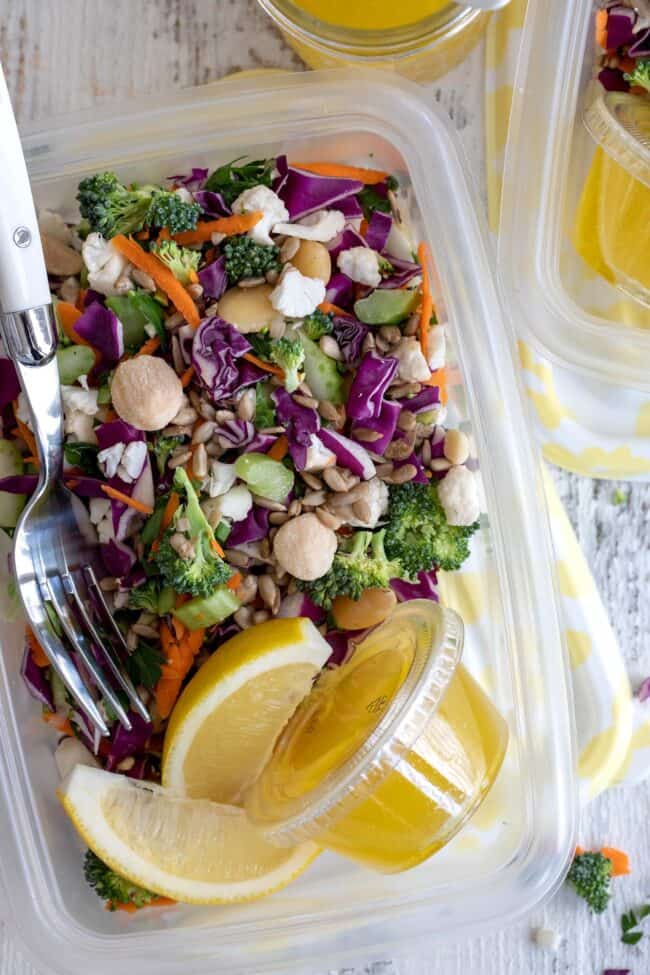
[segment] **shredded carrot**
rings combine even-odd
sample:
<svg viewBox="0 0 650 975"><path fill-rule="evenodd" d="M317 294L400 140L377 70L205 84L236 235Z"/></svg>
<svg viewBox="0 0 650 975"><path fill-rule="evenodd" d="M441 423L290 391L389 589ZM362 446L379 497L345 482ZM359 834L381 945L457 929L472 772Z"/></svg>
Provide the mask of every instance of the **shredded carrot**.
<svg viewBox="0 0 650 975"><path fill-rule="evenodd" d="M63 331L66 337L73 343L92 347L89 341L80 337L74 330L74 326L83 313L74 305L65 301L59 301L56 305L56 315Z"/></svg>
<svg viewBox="0 0 650 975"><path fill-rule="evenodd" d="M166 897L154 897L151 901L139 908L133 902L119 902L107 901L105 906L107 911L120 911L131 914L136 912L141 909L149 907L166 906L174 905L178 902L174 900Z"/></svg>
<svg viewBox="0 0 650 975"><path fill-rule="evenodd" d="M186 473L190 481L193 481L195 478L194 467L193 469L194 444L190 448L190 456L188 460L184 466Z"/></svg>
<svg viewBox="0 0 650 975"><path fill-rule="evenodd" d="M101 489L108 497L121 502L144 514L149 515L153 514L153 508L141 502L106 484L101 484Z"/></svg>
<svg viewBox="0 0 650 975"><path fill-rule="evenodd" d="M154 336L145 341L136 354L136 356L147 355L151 355L160 347L161 341L158 336Z"/></svg>
<svg viewBox="0 0 650 975"><path fill-rule="evenodd" d="M267 453L267 456L274 460L279 461L283 459L286 455L288 450L288 440L287 436L283 434L277 438Z"/></svg>
<svg viewBox="0 0 650 975"><path fill-rule="evenodd" d="M85 305L85 297L87 293L87 289L81 288L78 294L77 299L75 303L75 307L81 312L83 312Z"/></svg>
<svg viewBox="0 0 650 975"><path fill-rule="evenodd" d="M284 378L284 373L282 369L259 358L251 353L245 353L242 358L264 370L281 378Z"/></svg>
<svg viewBox="0 0 650 975"><path fill-rule="evenodd" d="M602 847L600 851L603 855L612 862L612 876L628 875L631 871L629 857L626 853L615 848L607 847Z"/></svg>
<svg viewBox="0 0 650 975"><path fill-rule="evenodd" d="M182 232L174 235L173 239L178 243L185 246L204 242L210 239L213 233L219 233L228 236L236 235L245 233L257 224L263 217L262 212L256 211L251 213L233 215L199 223L195 230Z"/></svg>
<svg viewBox="0 0 650 975"><path fill-rule="evenodd" d="M291 162L292 167L324 176L353 179L362 182L366 185L374 185L388 179L388 172L328 162Z"/></svg>
<svg viewBox="0 0 650 975"><path fill-rule="evenodd" d="M43 711L42 716L42 720L46 723L53 726L60 734L72 737L75 734L68 718L57 712L51 712Z"/></svg>
<svg viewBox="0 0 650 975"><path fill-rule="evenodd" d="M602 9L597 12L595 23L595 30L596 42L602 49L607 49L607 34L608 14L607 10Z"/></svg>
<svg viewBox="0 0 650 975"><path fill-rule="evenodd" d="M435 386L439 388L440 392L440 400L443 405L447 403L448 397L448 392L447 388L448 384L448 379L447 370L443 367L432 372L430 378L422 383L422 385Z"/></svg>
<svg viewBox="0 0 650 975"><path fill-rule="evenodd" d="M50 666L50 662L41 645L31 628L28 625L25 629L25 638L30 651L31 656L34 662L38 667L42 668Z"/></svg>
<svg viewBox="0 0 650 975"><path fill-rule="evenodd" d="M173 616L171 628L167 622L162 623L160 629L160 638L165 661L161 670L161 676L154 690L155 698L159 715L164 719L169 715L179 694L184 680L193 663L194 658L203 644L205 629L188 631L178 619Z"/></svg>
<svg viewBox="0 0 650 975"><path fill-rule="evenodd" d="M26 466L30 464L38 467L39 463L38 456L30 455L23 457L23 462Z"/></svg>
<svg viewBox="0 0 650 975"><path fill-rule="evenodd" d="M182 386L184 389L188 386L194 376L195 368L193 365L190 365L180 377Z"/></svg>
<svg viewBox="0 0 650 975"><path fill-rule="evenodd" d="M142 240L148 240L150 236L150 233L148 229L144 229L139 231L134 234L134 238L139 241Z"/></svg>
<svg viewBox="0 0 650 975"><path fill-rule="evenodd" d="M319 310L326 314L330 313L334 315L341 315L346 316L350 314L336 305L329 302L325 301L318 305Z"/></svg>
<svg viewBox="0 0 650 975"><path fill-rule="evenodd" d="M171 271L154 255L146 252L137 242L122 235L116 235L111 240L112 245L133 264L150 275L156 284L170 299L178 311L190 325L197 328L200 321L199 312L193 300L183 285L176 279Z"/></svg>
<svg viewBox="0 0 650 975"><path fill-rule="evenodd" d="M242 574L236 571L226 583L227 588L234 591L240 586L243 580Z"/></svg>
<svg viewBox="0 0 650 975"><path fill-rule="evenodd" d="M224 551L217 540L213 537L211 540L212 547L217 554L222 558L224 557Z"/></svg>
<svg viewBox="0 0 650 975"><path fill-rule="evenodd" d="M160 535L169 527L178 508L180 503L179 495L173 491L170 494L163 511L160 527Z"/></svg>
<svg viewBox="0 0 650 975"><path fill-rule="evenodd" d="M367 219L363 218L360 223L359 232L360 235L365 238L367 233L368 227L368 223Z"/></svg>
<svg viewBox="0 0 650 975"><path fill-rule="evenodd" d="M191 269L188 274L189 279L191 284L195 284L199 282L199 278L197 272L193 269Z"/></svg>
<svg viewBox="0 0 650 975"><path fill-rule="evenodd" d="M422 269L422 304L420 316L419 331L419 337L423 355L427 359L428 337L430 322L433 312L433 301L431 293L427 263L430 257L428 245L424 241L419 244L417 255Z"/></svg>

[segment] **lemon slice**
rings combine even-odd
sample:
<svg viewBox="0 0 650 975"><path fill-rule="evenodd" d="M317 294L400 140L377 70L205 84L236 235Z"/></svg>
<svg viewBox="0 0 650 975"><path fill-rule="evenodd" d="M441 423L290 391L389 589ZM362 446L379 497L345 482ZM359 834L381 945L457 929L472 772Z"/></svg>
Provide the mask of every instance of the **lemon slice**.
<svg viewBox="0 0 650 975"><path fill-rule="evenodd" d="M230 903L258 898L284 887L307 867L320 850L314 844L305 843L293 848L283 848L270 845L239 808L175 796L159 786L134 780L99 769L77 765L61 785L58 794L67 813L87 845L110 867L133 883L175 900L196 904Z"/></svg>
<svg viewBox="0 0 650 975"><path fill-rule="evenodd" d="M163 785L183 795L232 804L241 804L244 793L256 780L267 762L276 739L302 699L310 692L313 679L328 659L331 649L312 623L304 618L272 620L244 631L222 645L203 666L182 693L173 711L165 737L162 776Z"/></svg>

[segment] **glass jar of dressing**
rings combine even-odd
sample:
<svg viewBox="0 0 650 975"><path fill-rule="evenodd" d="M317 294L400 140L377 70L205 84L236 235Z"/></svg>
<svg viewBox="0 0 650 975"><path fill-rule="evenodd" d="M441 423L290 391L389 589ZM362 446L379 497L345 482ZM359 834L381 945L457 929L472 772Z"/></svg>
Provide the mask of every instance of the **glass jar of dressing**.
<svg viewBox="0 0 650 975"><path fill-rule="evenodd" d="M270 840L284 846L308 839L384 873L397 872L416 865L445 845L477 808L494 781L505 754L508 736L506 723L480 687L460 663L463 639L462 621L456 614L428 600L416 600L399 605L388 620L365 637L345 664L323 674L308 697L302 702L277 742L272 757L246 799L246 808L252 820L263 828Z"/></svg>
<svg viewBox="0 0 650 975"><path fill-rule="evenodd" d="M314 68L364 66L391 69L412 80L427 81L441 76L463 60L482 35L489 20L489 11L505 5L510 0L477 0L469 6L442 0L365 0L355 3L348 0L259 0L262 7L273 19L289 43L308 66Z"/></svg>

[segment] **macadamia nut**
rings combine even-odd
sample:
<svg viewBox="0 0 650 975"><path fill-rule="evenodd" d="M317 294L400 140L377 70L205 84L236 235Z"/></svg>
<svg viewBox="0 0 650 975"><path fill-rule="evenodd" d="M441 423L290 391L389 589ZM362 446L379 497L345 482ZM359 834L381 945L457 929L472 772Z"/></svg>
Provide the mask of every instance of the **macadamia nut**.
<svg viewBox="0 0 650 975"><path fill-rule="evenodd" d="M137 429L148 431L160 430L171 422L182 406L183 392L181 381L173 370L163 359L145 355L141 355L121 362L117 367L111 385L111 396L114 408L120 417Z"/></svg>
<svg viewBox="0 0 650 975"><path fill-rule="evenodd" d="M306 581L316 579L325 574L331 568L337 548L337 535L321 522L316 515L310 513L301 515L281 525L275 537L273 549L275 557L282 568L296 578Z"/></svg>

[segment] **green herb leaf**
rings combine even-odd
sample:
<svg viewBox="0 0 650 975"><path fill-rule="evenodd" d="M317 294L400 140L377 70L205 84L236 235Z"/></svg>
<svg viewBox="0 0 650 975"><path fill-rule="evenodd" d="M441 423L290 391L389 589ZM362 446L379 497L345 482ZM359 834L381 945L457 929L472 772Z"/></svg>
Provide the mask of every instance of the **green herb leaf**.
<svg viewBox="0 0 650 975"><path fill-rule="evenodd" d="M164 660L160 650L140 640L136 650L126 658L125 663L127 671L131 679L136 686L140 685L150 690L154 688L160 678Z"/></svg>
<svg viewBox="0 0 650 975"><path fill-rule="evenodd" d="M621 940L624 943L630 945L636 945L643 937L643 931L629 931L622 935Z"/></svg>
<svg viewBox="0 0 650 975"><path fill-rule="evenodd" d="M272 347L273 341L267 330L263 332L250 333L246 336L252 347L255 355L260 359L269 360Z"/></svg>
<svg viewBox="0 0 650 975"><path fill-rule="evenodd" d="M236 165L246 157L240 157L215 170L206 181L204 189L221 193L225 202L230 206L233 202L243 191L258 185L271 186L275 164L275 159L266 159L252 160L241 165Z"/></svg>
<svg viewBox="0 0 650 975"><path fill-rule="evenodd" d="M98 448L95 444L79 442L67 442L64 446L64 455L67 463L81 469L86 474L93 477L100 477L101 473L99 469L97 460Z"/></svg>

